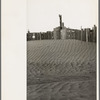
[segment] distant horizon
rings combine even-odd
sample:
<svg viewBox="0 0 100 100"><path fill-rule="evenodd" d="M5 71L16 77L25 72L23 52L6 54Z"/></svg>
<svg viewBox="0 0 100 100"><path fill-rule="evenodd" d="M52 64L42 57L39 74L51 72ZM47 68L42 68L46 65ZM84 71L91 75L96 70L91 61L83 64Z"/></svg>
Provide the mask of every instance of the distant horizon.
<svg viewBox="0 0 100 100"><path fill-rule="evenodd" d="M97 5L97 0L66 0L35 0L28 0L27 5L27 31L29 30L31 32L39 32L54 31L52 30L60 25L59 20L59 14L63 15L62 16L62 22L64 22L64 26L68 28L77 29L81 29L82 26L83 30L85 28L92 28L95 24L97 27L97 9L98 9Z"/></svg>

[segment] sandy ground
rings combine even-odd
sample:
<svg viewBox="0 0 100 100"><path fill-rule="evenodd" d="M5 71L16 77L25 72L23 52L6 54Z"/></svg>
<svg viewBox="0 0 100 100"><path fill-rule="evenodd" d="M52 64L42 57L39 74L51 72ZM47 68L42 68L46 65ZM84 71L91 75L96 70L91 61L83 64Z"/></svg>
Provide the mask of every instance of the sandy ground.
<svg viewBox="0 0 100 100"><path fill-rule="evenodd" d="M94 43L89 43L83 42L76 40L55 40L57 41L51 40L43 40L41 41L28 41L27 44L27 100L96 100L96 44Z"/></svg>
<svg viewBox="0 0 100 100"><path fill-rule="evenodd" d="M93 80L86 80L88 81L82 80L84 81L73 81L69 82L69 81L58 82L54 82L41 84L29 85L28 88L28 100L95 100L96 97L94 96L96 95L95 92L95 81Z"/></svg>

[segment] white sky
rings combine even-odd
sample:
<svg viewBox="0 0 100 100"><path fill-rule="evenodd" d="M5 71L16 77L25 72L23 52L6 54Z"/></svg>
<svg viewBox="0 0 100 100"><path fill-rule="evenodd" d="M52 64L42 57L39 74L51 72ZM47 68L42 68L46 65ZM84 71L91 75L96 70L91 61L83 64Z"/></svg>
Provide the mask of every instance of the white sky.
<svg viewBox="0 0 100 100"><path fill-rule="evenodd" d="M84 28L88 27L92 28L94 24L97 25L97 17L98 11L97 13L98 5L97 0L27 0L27 31L28 29L32 32L36 32L51 31L56 27L59 26L59 19L58 15L61 14L62 16L62 21L63 21L65 26L67 27L80 29L81 25Z"/></svg>

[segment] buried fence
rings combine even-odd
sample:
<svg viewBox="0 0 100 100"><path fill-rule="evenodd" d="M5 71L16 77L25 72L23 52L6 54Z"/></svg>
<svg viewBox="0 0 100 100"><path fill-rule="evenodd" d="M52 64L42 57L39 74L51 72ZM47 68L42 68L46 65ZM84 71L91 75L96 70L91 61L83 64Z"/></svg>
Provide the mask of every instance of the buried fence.
<svg viewBox="0 0 100 100"><path fill-rule="evenodd" d="M65 30L61 30L57 29L53 31L42 32L36 33L30 33L28 30L27 37L27 41L32 40L51 40L49 39L53 40L52 39L58 40L56 39L73 39L89 42L96 42L96 38L97 32L96 26L94 25L93 29L88 28L79 30L71 29L66 28Z"/></svg>

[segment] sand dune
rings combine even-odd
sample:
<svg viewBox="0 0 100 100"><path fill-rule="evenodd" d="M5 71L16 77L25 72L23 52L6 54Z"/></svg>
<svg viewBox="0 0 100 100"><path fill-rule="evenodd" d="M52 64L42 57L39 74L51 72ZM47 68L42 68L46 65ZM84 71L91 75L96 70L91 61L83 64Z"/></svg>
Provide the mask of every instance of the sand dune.
<svg viewBox="0 0 100 100"><path fill-rule="evenodd" d="M94 43L89 43L83 42L76 40L43 40L39 41L28 41L27 44L27 89L28 90L27 93L28 100L96 100L96 93L95 95L96 89L95 91L96 85L96 44Z"/></svg>
<svg viewBox="0 0 100 100"><path fill-rule="evenodd" d="M94 43L90 43L82 42L78 40L43 40L39 41L28 41L27 44L27 55L28 53L27 59L29 63L36 62L34 63L38 62L41 63L39 62L46 63L44 62L49 63L59 63L74 62L82 62L86 61L95 60L96 56L95 54L96 50L95 47L96 49L96 44Z"/></svg>

